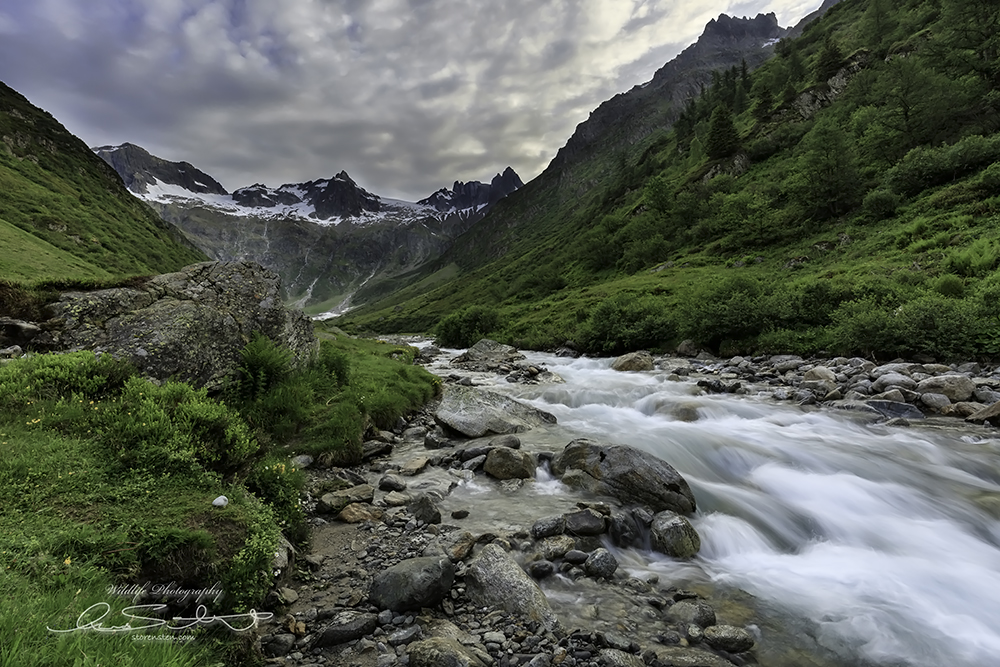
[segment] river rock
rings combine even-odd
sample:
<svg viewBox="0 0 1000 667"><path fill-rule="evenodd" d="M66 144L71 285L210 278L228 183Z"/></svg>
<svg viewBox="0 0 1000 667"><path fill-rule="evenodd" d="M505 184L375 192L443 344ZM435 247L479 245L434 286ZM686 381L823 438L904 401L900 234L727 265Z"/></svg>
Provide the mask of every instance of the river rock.
<svg viewBox="0 0 1000 667"><path fill-rule="evenodd" d="M654 362L652 356L647 352L634 352L620 356L613 361L611 368L617 371L650 371L654 369Z"/></svg>
<svg viewBox="0 0 1000 667"><path fill-rule="evenodd" d="M980 424L988 423L994 426L1000 426L1000 403L995 403L979 410L966 418L968 422Z"/></svg>
<svg viewBox="0 0 1000 667"><path fill-rule="evenodd" d="M836 383L837 379L835 372L829 368L822 366L817 366L805 372L803 376L803 381L823 382Z"/></svg>
<svg viewBox="0 0 1000 667"><path fill-rule="evenodd" d="M685 626L689 624L694 624L702 628L706 628L715 625L716 617L714 609L706 602L699 600L681 600L665 610L667 617L675 623Z"/></svg>
<svg viewBox="0 0 1000 667"><path fill-rule="evenodd" d="M442 637L431 638L408 644L407 653L409 667L486 667L493 664L492 658L486 653L470 646L465 646L456 640Z"/></svg>
<svg viewBox="0 0 1000 667"><path fill-rule="evenodd" d="M426 524L437 524L441 523L441 513L438 507L432 498L427 494L422 494L413 501L409 507L409 511L413 518Z"/></svg>
<svg viewBox="0 0 1000 667"><path fill-rule="evenodd" d="M370 587L369 598L376 607L398 612L436 606L443 600L450 590L454 581L455 571L454 566L449 558L432 556L407 559L377 574L374 578Z"/></svg>
<svg viewBox="0 0 1000 667"><path fill-rule="evenodd" d="M917 382L910 377L899 373L891 372L887 372L877 377L872 384L871 391L875 393L879 393L885 391L891 387L909 389L913 389L917 386Z"/></svg>
<svg viewBox="0 0 1000 667"><path fill-rule="evenodd" d="M534 456L527 452L509 448L505 446L492 448L487 456L484 467L486 473L499 480L534 478L537 465Z"/></svg>
<svg viewBox="0 0 1000 667"><path fill-rule="evenodd" d="M324 513L336 514L343 510L347 505L354 503L371 503L374 498L374 487L367 484L362 484L351 488L336 491L324 494L318 503L317 510Z"/></svg>
<svg viewBox="0 0 1000 667"><path fill-rule="evenodd" d="M342 509L335 517L342 522L353 524L369 521L380 521L384 515L382 510L366 503L351 503Z"/></svg>
<svg viewBox="0 0 1000 667"><path fill-rule="evenodd" d="M131 361L143 375L158 380L174 379L212 390L221 388L225 379L237 370L241 362L240 351L258 332L292 351L294 364L303 364L313 357L318 346L311 321L300 312L284 308L278 275L252 262L207 262L186 266L178 272L156 276L137 287L122 287L85 292L75 291L61 294L58 301L49 306L52 317L31 343L42 351L93 350Z"/></svg>
<svg viewBox="0 0 1000 667"><path fill-rule="evenodd" d="M737 653L750 650L754 644L754 638L746 629L729 625L713 625L704 629L703 637L705 642L714 649L726 651L732 653Z"/></svg>
<svg viewBox="0 0 1000 667"><path fill-rule="evenodd" d="M938 393L946 396L954 403L966 401L972 396L976 388L975 383L968 377L961 375L940 375L923 380L917 386L917 392L922 393Z"/></svg>
<svg viewBox="0 0 1000 667"><path fill-rule="evenodd" d="M320 648L328 646L333 646L356 640L374 631L378 624L378 618L376 614L348 610L337 613L332 619L330 625L313 641L312 648Z"/></svg>
<svg viewBox="0 0 1000 667"><path fill-rule="evenodd" d="M686 518L674 512L668 510L659 513L654 516L650 531L652 548L655 550L677 559L688 559L694 556L700 548L700 537L694 528Z"/></svg>
<svg viewBox="0 0 1000 667"><path fill-rule="evenodd" d="M645 505L655 511L672 510L682 514L692 514L695 509L695 499L685 479L666 462L653 455L626 445L604 445L585 439L578 439L569 443L553 460L551 466L553 473L565 479L566 472L575 470L585 474L591 481L590 486L595 492L605 494L625 502Z"/></svg>
<svg viewBox="0 0 1000 667"><path fill-rule="evenodd" d="M935 393L926 393L919 396L921 401L927 408L939 412L952 404L949 398L943 394Z"/></svg>
<svg viewBox="0 0 1000 667"><path fill-rule="evenodd" d="M540 539L536 545L536 551L543 559L550 560L555 560L564 557L567 553L575 548L576 542L573 538L567 535L557 535Z"/></svg>
<svg viewBox="0 0 1000 667"><path fill-rule="evenodd" d="M394 491L399 492L404 491L407 487L407 483L402 478L397 475L391 474L387 474L379 479L378 484L379 490L386 491Z"/></svg>
<svg viewBox="0 0 1000 667"><path fill-rule="evenodd" d="M601 513L589 508L581 510L565 514L565 533L572 535L584 536L591 535L599 535L604 533L606 529L606 519Z"/></svg>
<svg viewBox="0 0 1000 667"><path fill-rule="evenodd" d="M610 667L645 667L645 664L640 657L618 649L602 649L599 653L601 660L601 664Z"/></svg>
<svg viewBox="0 0 1000 667"><path fill-rule="evenodd" d="M733 667L734 663L706 650L691 648L654 646L652 649L661 664L677 667Z"/></svg>
<svg viewBox="0 0 1000 667"><path fill-rule="evenodd" d="M450 384L445 386L441 402L435 415L437 421L469 437L480 437L490 433L499 434L521 432L534 427L556 423L556 418L552 415L517 401L505 395L483 389Z"/></svg>
<svg viewBox="0 0 1000 667"><path fill-rule="evenodd" d="M901 401L871 399L864 402L866 405L874 409L888 419L900 418L909 420L916 419L923 419L924 415L914 406Z"/></svg>
<svg viewBox="0 0 1000 667"><path fill-rule="evenodd" d="M544 594L538 586L510 556L507 552L494 543L485 546L478 556L470 563L466 570L465 579L468 598L478 606L498 607L517 615L542 624L547 630L553 630L558 626L558 622Z"/></svg>
<svg viewBox="0 0 1000 667"><path fill-rule="evenodd" d="M566 519L562 516L557 516L538 519L532 526L530 531L533 538L537 540L548 537L562 534L566 527Z"/></svg>
<svg viewBox="0 0 1000 667"><path fill-rule="evenodd" d="M591 553L583 564L584 570L590 577L610 579L618 568L618 560L606 549L602 548L598 548Z"/></svg>

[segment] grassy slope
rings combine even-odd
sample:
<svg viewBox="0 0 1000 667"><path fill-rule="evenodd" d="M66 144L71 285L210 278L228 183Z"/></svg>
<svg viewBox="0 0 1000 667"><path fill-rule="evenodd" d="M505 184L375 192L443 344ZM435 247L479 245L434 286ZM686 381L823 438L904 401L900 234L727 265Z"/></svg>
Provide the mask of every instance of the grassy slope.
<svg viewBox="0 0 1000 667"><path fill-rule="evenodd" d="M974 73L955 75L967 50L953 43L960 31L963 3L945 2L943 8L921 0L876 3L888 13L874 19L871 4L847 0L808 28L794 44L801 72L792 78L790 57L775 58L753 74L751 84L771 86L777 103L769 114L756 118L750 103L734 119L751 165L737 177L704 178L710 167L731 168L729 161L705 158L710 113L721 94L715 87L699 102L686 131L651 137L626 156L599 155L561 174L546 173L509 198L459 243L450 258L465 269L457 279L441 284L416 283L379 303L351 312L341 325L385 331L430 330L443 315L470 304L497 305L507 324L496 335L524 345L541 347L593 337L593 312L604 301L622 293L631 299L649 298L673 319L658 338L643 340L642 346L668 346L691 334L716 348L722 342L698 326L727 289L741 281L756 285L746 300L760 324L747 328L718 322L723 339L748 338L729 347L749 351L777 346L808 348L836 342L831 329L838 307L876 292L893 292L877 305L890 313L903 302L942 294L941 282L951 280L947 295L970 309L984 300L996 267L1000 205L986 162L910 192L891 181L910 148L950 144L967 135L991 136L998 129L995 88ZM837 211L825 211L809 197L812 184L804 177L810 133L821 122L843 129L845 151L857 167L857 190ZM847 54L865 47L875 56L833 104L805 122L780 101L787 78L796 94L824 88L812 77L828 36ZM893 190L899 202L894 212L876 216L861 203L866 192ZM906 106L906 77L918 80L914 128L899 130L900 108ZM651 193L657 178L669 203L658 206ZM811 293L825 290L826 296L808 304ZM955 63L941 57L942 51L953 54ZM907 64L897 55L913 52Z"/></svg>
<svg viewBox="0 0 1000 667"><path fill-rule="evenodd" d="M163 273L206 258L188 243L176 229L162 221L153 211L129 194L114 171L47 113L33 106L21 95L0 82L0 220L77 259L74 269L81 272L88 267L90 276ZM19 268L19 279L66 278L58 265L50 261L41 261L33 271L30 262L24 261ZM0 279L14 279L14 274L0 273ZM32 245L21 245L25 250L33 250Z"/></svg>

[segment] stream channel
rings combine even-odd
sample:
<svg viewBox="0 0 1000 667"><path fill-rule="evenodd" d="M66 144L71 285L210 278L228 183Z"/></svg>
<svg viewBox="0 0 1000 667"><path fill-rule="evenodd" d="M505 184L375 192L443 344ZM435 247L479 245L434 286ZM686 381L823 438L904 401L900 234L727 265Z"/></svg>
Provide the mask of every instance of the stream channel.
<svg viewBox="0 0 1000 667"><path fill-rule="evenodd" d="M739 609L753 609L744 620L758 636L757 655L761 665L984 667L1000 664L1000 437L992 429L967 426L955 419L940 419L903 427L873 423L853 413L795 406L760 396L702 395L693 380L667 381L667 372L618 372L610 369L612 359L559 357L527 351L527 362L543 365L566 380L565 384L509 385L503 376L473 373L474 380L556 415L559 424L518 434L527 451L557 451L578 436L643 449L669 462L689 481L699 506L692 522L702 537L702 549L694 561L678 562L650 551L610 548L628 574L644 579L655 573L662 582L701 592L724 614L728 600L734 604L729 616L739 619ZM441 510L472 509L463 526L484 531L506 526L528 528L535 519L571 510L580 497L539 469L538 479L514 494L504 494L482 476L461 483L442 503ZM549 578L542 585L561 617L613 621L615 604L585 583ZM447 364L459 351L447 350L428 369L444 377L456 371Z"/></svg>

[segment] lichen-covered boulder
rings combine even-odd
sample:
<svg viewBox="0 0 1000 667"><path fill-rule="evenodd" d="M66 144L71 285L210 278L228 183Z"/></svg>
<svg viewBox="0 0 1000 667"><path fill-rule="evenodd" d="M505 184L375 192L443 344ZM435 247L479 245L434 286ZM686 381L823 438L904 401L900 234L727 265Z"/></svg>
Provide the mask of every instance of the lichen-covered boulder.
<svg viewBox="0 0 1000 667"><path fill-rule="evenodd" d="M593 482L585 485L574 482L577 488L585 486L594 492L611 496L625 503L643 505L655 512L669 510L683 514L692 514L696 507L694 497L686 480L670 465L658 457L626 445L603 445L587 439L578 439L570 442L553 460L551 466L553 473L561 477L576 470Z"/></svg>
<svg viewBox="0 0 1000 667"><path fill-rule="evenodd" d="M654 550L672 557L680 559L687 559L693 557L700 550L701 542L698 533L686 518L674 512L667 510L655 515L650 529L651 545Z"/></svg>
<svg viewBox="0 0 1000 667"><path fill-rule="evenodd" d="M295 363L305 362L314 354L317 343L310 320L299 311L289 310L282 304L279 278L276 274L252 262L206 262L188 266L177 272L157 276L135 286L83 292L65 292L49 308L51 317L43 326L43 332L31 341L36 349L51 351L89 350L108 353L133 362L143 374L156 380L176 379L212 389L220 387L226 377L239 367L241 350L257 332L290 349Z"/></svg>
<svg viewBox="0 0 1000 667"><path fill-rule="evenodd" d="M555 424L556 420L554 416L499 393L472 387L457 385L446 385L435 418L438 423L449 427L469 437L480 437L491 433L499 435L526 431L533 427Z"/></svg>

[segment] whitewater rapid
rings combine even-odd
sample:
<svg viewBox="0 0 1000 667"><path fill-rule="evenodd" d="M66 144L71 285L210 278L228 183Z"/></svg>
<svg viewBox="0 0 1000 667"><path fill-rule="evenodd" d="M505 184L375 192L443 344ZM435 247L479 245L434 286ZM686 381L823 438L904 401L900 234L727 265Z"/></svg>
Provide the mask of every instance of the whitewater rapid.
<svg viewBox="0 0 1000 667"><path fill-rule="evenodd" d="M702 538L702 551L692 563L679 563L648 553L619 553L619 557L633 572L653 571L675 579L706 580L718 586L744 590L776 613L805 621L799 630L845 665L904 665L916 667L985 667L1000 663L1000 441L994 431L955 423L955 428L893 427L866 422L843 412L801 408L754 396L700 395L693 381L673 382L663 372L625 373L610 370L611 359L568 359L528 352L528 361L546 366L566 380L565 385L506 385L497 377L496 387L557 416L558 426L543 435L557 448L577 436L630 445L657 455L678 469L690 483L699 506L693 521Z"/></svg>

